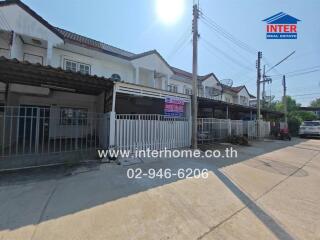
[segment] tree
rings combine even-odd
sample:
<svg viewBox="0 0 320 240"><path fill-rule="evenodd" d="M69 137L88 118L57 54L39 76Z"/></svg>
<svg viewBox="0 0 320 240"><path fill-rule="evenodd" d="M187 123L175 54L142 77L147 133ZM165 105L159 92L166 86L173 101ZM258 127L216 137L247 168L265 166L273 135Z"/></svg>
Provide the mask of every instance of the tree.
<svg viewBox="0 0 320 240"><path fill-rule="evenodd" d="M290 112L297 111L298 111L301 106L301 104L297 103L296 100L294 100L291 96L287 96L286 98L287 100L287 109L288 115ZM282 101L278 101L280 102L277 102L276 106L276 110L279 111L284 111L284 106Z"/></svg>
<svg viewBox="0 0 320 240"><path fill-rule="evenodd" d="M318 98L314 100L310 103L310 107L320 107L320 98Z"/></svg>
<svg viewBox="0 0 320 240"><path fill-rule="evenodd" d="M298 109L301 107L301 104L297 103L295 99L294 100L291 96L287 96L287 112L289 131L290 129L291 134L296 135L298 134L299 128L303 121L312 120L318 119L317 118L317 117L314 113L306 111L302 111ZM278 101L274 103L275 109L277 111L283 112L284 110L284 106L282 101Z"/></svg>
<svg viewBox="0 0 320 240"><path fill-rule="evenodd" d="M298 111L294 113L296 116L300 117L302 121L306 121L310 120L308 121L316 120L317 118L316 114L312 112L306 111Z"/></svg>

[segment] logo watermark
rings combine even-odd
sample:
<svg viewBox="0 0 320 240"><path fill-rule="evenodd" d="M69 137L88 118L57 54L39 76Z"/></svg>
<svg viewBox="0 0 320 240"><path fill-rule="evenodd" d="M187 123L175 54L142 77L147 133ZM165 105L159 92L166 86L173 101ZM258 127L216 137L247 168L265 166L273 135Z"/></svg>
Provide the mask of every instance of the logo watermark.
<svg viewBox="0 0 320 240"><path fill-rule="evenodd" d="M261 20L267 23L266 30L266 38L269 39L297 39L298 34L297 29L297 23L302 20L300 20L285 13L281 12L279 13L274 15L270 17L263 20Z"/></svg>

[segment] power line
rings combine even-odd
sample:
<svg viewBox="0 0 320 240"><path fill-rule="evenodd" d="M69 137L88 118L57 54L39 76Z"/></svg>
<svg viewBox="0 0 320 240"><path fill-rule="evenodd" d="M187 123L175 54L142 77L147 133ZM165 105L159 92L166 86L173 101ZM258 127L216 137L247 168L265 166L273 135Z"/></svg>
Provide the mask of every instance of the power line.
<svg viewBox="0 0 320 240"><path fill-rule="evenodd" d="M203 21L202 21L206 26L215 32L219 34L225 38L238 47L247 52L251 54L253 54L253 50L252 52L251 50L247 48L243 45L236 41L232 38L230 37L225 33L221 31L216 27L212 25L208 22L205 20Z"/></svg>
<svg viewBox="0 0 320 240"><path fill-rule="evenodd" d="M190 37L186 39L180 46L181 47L176 48L171 54L170 52L170 56L169 54L167 58L168 60L170 59L174 56L179 53L184 49L185 49L186 46L188 46L188 44L192 42L191 36L188 36Z"/></svg>
<svg viewBox="0 0 320 240"><path fill-rule="evenodd" d="M203 38L200 38L200 40L202 40L206 45L212 49L213 49L218 52L226 58L228 59L235 64L241 67L249 70L254 70L248 66L245 65L240 62L234 58L227 54L227 53L216 47L211 43Z"/></svg>
<svg viewBox="0 0 320 240"><path fill-rule="evenodd" d="M256 55L257 50L254 49L244 42L238 39L219 25L209 17L201 11L201 16L200 16L203 23L211 30L215 33L219 33L215 35L229 45L227 46L232 49L241 59L246 59L238 51L230 46L228 41L245 51L248 53ZM212 48L216 51L217 51L221 54L226 58L238 66L247 70L251 71L255 71L255 68L252 68L238 60L233 57L232 57L220 49L214 46L210 43L210 42L206 41L205 42L212 50ZM249 62L248 59L247 62ZM227 42L226 39L228 40Z"/></svg>
<svg viewBox="0 0 320 240"><path fill-rule="evenodd" d="M287 60L290 61L300 59L304 59L305 57L305 56L317 54L317 52L315 51L307 51L300 53L296 55L296 54L291 58Z"/></svg>
<svg viewBox="0 0 320 240"><path fill-rule="evenodd" d="M296 99L317 99L313 96L299 96L297 97L293 97Z"/></svg>
<svg viewBox="0 0 320 240"><path fill-rule="evenodd" d="M225 39L220 35L218 35L220 34L216 35L219 39L227 45L227 47L231 49L233 53L236 53L234 54L238 55L239 58L242 59L247 62L249 62L252 60L248 60L248 58L242 54ZM254 60L251 62L253 63L256 61Z"/></svg>
<svg viewBox="0 0 320 240"><path fill-rule="evenodd" d="M218 38L227 45L227 47L231 49L233 52L239 56L239 59L244 59L246 63L249 62L251 61L249 59L242 54L237 51L234 46L232 46L230 42L226 40L224 36L221 36L221 34L217 34L217 33L216 29L213 29L216 37ZM231 56L224 52L220 49L214 48L215 50L220 52L220 54L222 54L227 58L234 63L242 68L245 68L247 73L245 75L253 71L255 71L255 69L250 69L249 70L248 65L244 64L243 62L231 57ZM212 27L210 25L206 24L206 26L210 28L212 31ZM238 75L237 73L235 78L239 78L240 73ZM255 62L253 61L252 61L253 63ZM212 47L211 45L210 47ZM243 75L242 73L241 75Z"/></svg>
<svg viewBox="0 0 320 240"><path fill-rule="evenodd" d="M191 34L192 36L191 28L190 24L187 29L183 32L178 40L175 44L174 46L167 56L168 59L172 58L172 57L185 47L185 44L189 42L191 39Z"/></svg>
<svg viewBox="0 0 320 240"><path fill-rule="evenodd" d="M201 20L210 28L214 31L218 33L236 45L243 50L252 54L256 54L257 51L253 48L249 46L249 45L238 39L233 35L228 32L220 26L209 17L202 12L201 13Z"/></svg>
<svg viewBox="0 0 320 240"><path fill-rule="evenodd" d="M228 62L232 60L228 59L225 59L228 57L222 58L218 57L216 52L214 52L214 50L207 45L201 44L200 47L204 49L205 49L205 51L213 56L218 58L220 62L221 61L225 63L224 64L228 66L229 64L230 66L230 62ZM220 77L225 78L223 79L231 78L229 77L230 73L229 71L225 72L221 69L219 70L223 72L221 74L220 72ZM235 62L234 64L236 64Z"/></svg>
<svg viewBox="0 0 320 240"><path fill-rule="evenodd" d="M294 51L291 53L279 62L273 66L268 70L264 73L266 73L270 71L275 68L275 67L279 65L283 62L285 61L296 52Z"/></svg>
<svg viewBox="0 0 320 240"><path fill-rule="evenodd" d="M248 58L241 54L232 46L231 47L231 43L229 42L223 37L219 34L215 34L216 38L217 37L223 42L230 48L231 48L234 53L235 53L241 58L247 61L248 62L250 62L250 60L248 60Z"/></svg>
<svg viewBox="0 0 320 240"><path fill-rule="evenodd" d="M204 18L201 18L215 29L215 30L240 47L244 49L244 50L254 54L256 53L256 50L250 46L246 43L240 40L226 30L218 24L208 16L204 14L201 16Z"/></svg>
<svg viewBox="0 0 320 240"><path fill-rule="evenodd" d="M300 73L292 74L288 74L289 77L293 77L298 76L309 74L311 73L320 71L320 69L316 69L316 70L309 71Z"/></svg>
<svg viewBox="0 0 320 240"><path fill-rule="evenodd" d="M320 65L315 66L302 69L296 70L282 74L274 75L269 76L272 77L276 77L281 76L285 74L286 75L288 75L296 73L303 72L309 70L313 71L314 70L319 70L316 68L320 68Z"/></svg>
<svg viewBox="0 0 320 240"><path fill-rule="evenodd" d="M293 95L290 96L305 96L314 95L318 95L319 94L320 96L320 92L316 92L318 93L311 93L305 94Z"/></svg>
<svg viewBox="0 0 320 240"><path fill-rule="evenodd" d="M320 71L320 69L314 69L316 70L312 70L299 73L291 74L283 74L286 75L288 77L294 77L308 74ZM280 77L283 75L276 75L271 77L275 78L274 77L278 78L276 77Z"/></svg>
<svg viewBox="0 0 320 240"><path fill-rule="evenodd" d="M262 57L267 66L271 67L273 65L269 63L271 62L264 56ZM275 68L271 69L278 74L282 76L282 74Z"/></svg>

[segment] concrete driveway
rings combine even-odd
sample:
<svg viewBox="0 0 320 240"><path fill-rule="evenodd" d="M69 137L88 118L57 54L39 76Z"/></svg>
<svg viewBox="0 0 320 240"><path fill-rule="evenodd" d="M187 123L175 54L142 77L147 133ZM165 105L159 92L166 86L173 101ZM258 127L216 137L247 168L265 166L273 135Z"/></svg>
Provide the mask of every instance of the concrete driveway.
<svg viewBox="0 0 320 240"><path fill-rule="evenodd" d="M99 239L214 239L320 239L320 140L295 139L291 142L279 141L256 142L250 147L235 147L238 151L238 159L169 159L145 160L141 163L126 167L109 164L73 169L38 170L35 172L0 176L0 239L70 240ZM131 180L126 177L126 171L128 167L147 169L170 168L174 170L181 168L206 168L210 170L209 179L185 179L153 180L146 178Z"/></svg>

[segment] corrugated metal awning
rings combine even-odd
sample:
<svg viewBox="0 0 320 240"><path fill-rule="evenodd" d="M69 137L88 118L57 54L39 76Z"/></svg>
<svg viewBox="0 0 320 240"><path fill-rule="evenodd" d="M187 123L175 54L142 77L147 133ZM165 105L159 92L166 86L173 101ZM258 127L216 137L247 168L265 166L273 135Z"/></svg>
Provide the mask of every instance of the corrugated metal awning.
<svg viewBox="0 0 320 240"><path fill-rule="evenodd" d="M8 59L4 57L0 57L0 82L7 83L13 83L29 85L34 86L47 87L63 91L70 91L80 93L93 95L97 95L107 90L111 90L113 87L113 81L107 78L89 75L82 74L64 70L60 68L54 68L50 66L43 66L39 64L32 64L28 62L22 62L15 59Z"/></svg>

